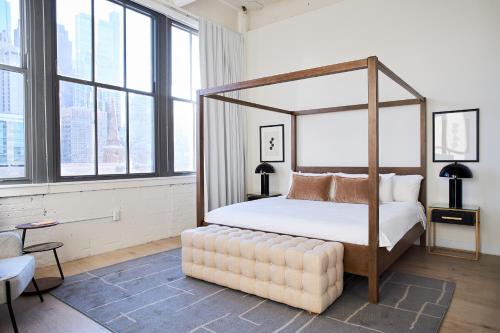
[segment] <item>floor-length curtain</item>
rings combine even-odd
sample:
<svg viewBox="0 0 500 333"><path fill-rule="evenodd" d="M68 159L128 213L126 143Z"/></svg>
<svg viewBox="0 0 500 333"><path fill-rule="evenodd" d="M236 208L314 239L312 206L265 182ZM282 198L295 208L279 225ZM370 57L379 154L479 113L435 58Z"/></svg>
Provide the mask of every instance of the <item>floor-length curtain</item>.
<svg viewBox="0 0 500 333"><path fill-rule="evenodd" d="M209 211L216 208L245 200L245 166L246 122L245 112L243 108L236 105L205 98L205 175L207 207ZM201 17L199 25L200 49L201 83L203 88L212 87L242 81L244 77L245 65L244 41L242 35L228 30ZM225 95L234 98L240 98L242 92L232 92Z"/></svg>

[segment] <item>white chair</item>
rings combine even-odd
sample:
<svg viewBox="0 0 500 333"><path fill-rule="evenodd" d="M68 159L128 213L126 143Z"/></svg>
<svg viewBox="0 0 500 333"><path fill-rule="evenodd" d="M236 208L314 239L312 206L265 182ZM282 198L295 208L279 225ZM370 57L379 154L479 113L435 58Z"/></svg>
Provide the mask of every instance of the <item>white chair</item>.
<svg viewBox="0 0 500 333"><path fill-rule="evenodd" d="M0 304L7 304L14 332L18 333L18 330L11 302L21 295L31 281L33 284L42 303L44 301L34 278L35 266L35 258L31 255L23 255L21 239L18 234L11 232L0 233Z"/></svg>

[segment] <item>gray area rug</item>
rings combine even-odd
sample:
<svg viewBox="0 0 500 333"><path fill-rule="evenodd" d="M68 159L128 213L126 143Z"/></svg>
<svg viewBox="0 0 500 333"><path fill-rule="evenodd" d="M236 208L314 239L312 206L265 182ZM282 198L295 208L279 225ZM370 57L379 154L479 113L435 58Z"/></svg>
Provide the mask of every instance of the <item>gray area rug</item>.
<svg viewBox="0 0 500 333"><path fill-rule="evenodd" d="M258 297L184 276L181 270L180 249L170 251L136 259L69 277L62 286L52 291L52 295L114 332L126 333L131 332L215 332L219 333L234 332L242 333L247 332L382 332L437 332L450 304L455 286L453 282L391 272L382 276L380 303L376 305L367 303L367 282L365 278L350 275L346 277L343 295L321 315L313 315L305 311Z"/></svg>

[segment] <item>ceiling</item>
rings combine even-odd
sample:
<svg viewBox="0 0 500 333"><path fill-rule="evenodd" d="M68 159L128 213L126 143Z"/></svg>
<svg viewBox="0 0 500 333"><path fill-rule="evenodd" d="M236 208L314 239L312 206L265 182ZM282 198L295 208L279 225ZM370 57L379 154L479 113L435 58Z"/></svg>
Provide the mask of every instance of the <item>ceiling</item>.
<svg viewBox="0 0 500 333"><path fill-rule="evenodd" d="M222 0L220 1L224 2L234 8L240 9L243 5L244 6L249 10L256 10L261 9L268 4L276 2L281 0Z"/></svg>

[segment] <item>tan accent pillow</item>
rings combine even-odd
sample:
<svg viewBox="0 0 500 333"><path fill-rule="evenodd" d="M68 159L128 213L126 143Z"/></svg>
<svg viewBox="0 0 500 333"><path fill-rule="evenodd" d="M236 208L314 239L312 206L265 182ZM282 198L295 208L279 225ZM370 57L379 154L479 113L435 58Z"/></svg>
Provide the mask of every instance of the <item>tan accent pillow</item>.
<svg viewBox="0 0 500 333"><path fill-rule="evenodd" d="M347 203L368 204L368 198L369 196L368 191L369 185L368 178L351 178L338 176L334 176L335 186L335 194L333 200L334 202L343 203Z"/></svg>
<svg viewBox="0 0 500 333"><path fill-rule="evenodd" d="M286 199L310 200L319 201L329 201L330 197L330 188L332 180L332 175L318 176L311 177L309 176L304 176L296 174L292 174L292 184Z"/></svg>

